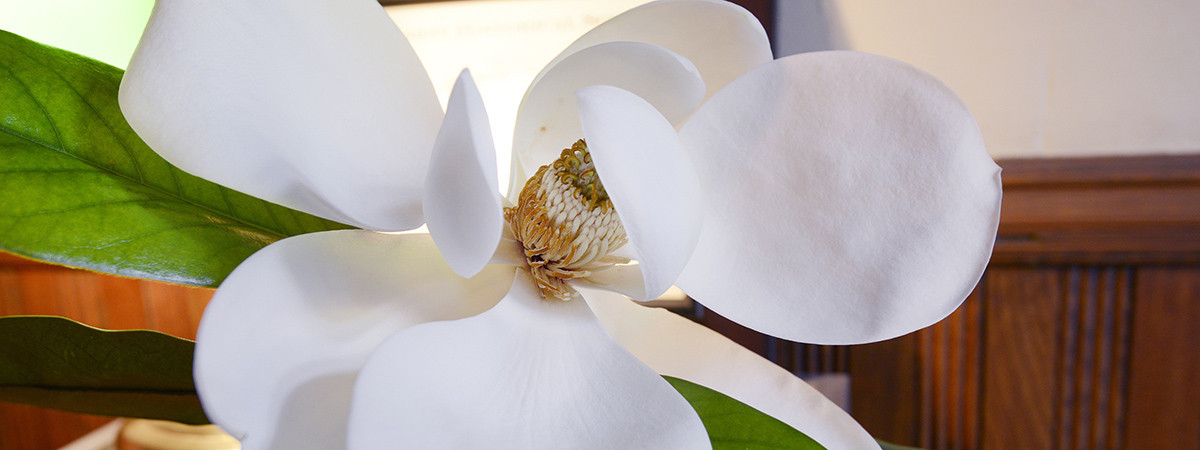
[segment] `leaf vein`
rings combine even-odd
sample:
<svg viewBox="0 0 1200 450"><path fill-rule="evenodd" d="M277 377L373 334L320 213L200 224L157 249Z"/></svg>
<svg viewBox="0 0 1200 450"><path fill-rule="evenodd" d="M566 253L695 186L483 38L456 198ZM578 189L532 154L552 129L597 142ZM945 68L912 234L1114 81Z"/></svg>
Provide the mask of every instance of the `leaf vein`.
<svg viewBox="0 0 1200 450"><path fill-rule="evenodd" d="M48 64L24 52L10 44L14 51L31 60L39 64L48 71L53 74L93 113L101 124L106 128L127 156L134 167L139 181L145 184L146 180L139 160L132 150L119 136L116 130L108 120L106 115L100 113L94 104L92 104L86 96L82 95L73 83L54 68L53 64ZM59 136L60 144L64 153L70 151Z"/></svg>
<svg viewBox="0 0 1200 450"><path fill-rule="evenodd" d="M3 68L12 78L16 83L20 84L29 95L29 97L39 108L49 124L60 146L65 146L60 133L54 121L46 107L36 96L25 82L21 80L9 66L0 62L0 68ZM6 43L11 48L16 49L10 44Z"/></svg>

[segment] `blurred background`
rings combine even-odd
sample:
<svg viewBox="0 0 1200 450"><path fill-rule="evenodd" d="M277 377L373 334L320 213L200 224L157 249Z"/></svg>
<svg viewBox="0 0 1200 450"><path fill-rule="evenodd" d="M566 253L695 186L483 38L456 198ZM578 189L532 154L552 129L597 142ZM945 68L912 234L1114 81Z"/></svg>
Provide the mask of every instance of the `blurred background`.
<svg viewBox="0 0 1200 450"><path fill-rule="evenodd" d="M812 346L770 338L735 325L683 298L669 304L673 309L718 330L822 387L878 438L902 444L941 449L1200 448L1200 206L1200 3L1180 0L1014 0L1005 2L913 0L740 0L768 29L777 57L808 51L858 50L904 60L940 78L963 99L978 120L990 153L1005 170L1001 227L991 264L973 295L955 314L929 329L884 342L860 346ZM468 62L484 95L499 146L509 141L516 106L530 80L559 50L589 28L643 0L387 1L387 11L412 40L444 101L455 76ZM66 316L105 329L151 328L191 339L210 291L106 276L0 255L0 315L45 314ZM153 5L151 0L0 0L0 28L124 67ZM0 448L57 448L112 420L0 403Z"/></svg>

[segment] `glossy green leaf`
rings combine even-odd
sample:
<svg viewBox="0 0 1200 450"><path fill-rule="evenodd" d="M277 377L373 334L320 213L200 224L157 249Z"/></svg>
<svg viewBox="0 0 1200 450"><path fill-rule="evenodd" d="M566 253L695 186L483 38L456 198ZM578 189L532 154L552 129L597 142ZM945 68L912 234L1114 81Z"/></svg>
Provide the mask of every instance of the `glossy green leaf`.
<svg viewBox="0 0 1200 450"><path fill-rule="evenodd" d="M708 432L714 450L731 449L825 449L820 444L803 433L776 419L730 397L697 384L673 377L663 377L676 388L696 410Z"/></svg>
<svg viewBox="0 0 1200 450"><path fill-rule="evenodd" d="M190 341L151 331L103 331L60 317L32 316L0 317L0 400L89 414L160 419L192 424L209 423L201 409L192 379L192 359L194 344Z"/></svg>
<svg viewBox="0 0 1200 450"><path fill-rule="evenodd" d="M117 93L122 71L94 60L39 44L0 30L0 248L27 257L114 274L204 286L216 286L236 265L262 246L291 235L347 227L232 191L178 170L157 155L131 130L118 108Z"/></svg>

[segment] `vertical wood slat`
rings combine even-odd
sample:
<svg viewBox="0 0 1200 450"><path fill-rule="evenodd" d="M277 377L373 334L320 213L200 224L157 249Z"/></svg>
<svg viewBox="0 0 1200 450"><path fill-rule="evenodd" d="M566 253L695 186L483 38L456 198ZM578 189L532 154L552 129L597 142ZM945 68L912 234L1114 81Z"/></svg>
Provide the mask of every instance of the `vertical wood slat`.
<svg viewBox="0 0 1200 450"><path fill-rule="evenodd" d="M987 273L985 313L987 317L987 333L984 344L983 435L982 447L988 449L1053 449L1053 427L1046 425L1055 423L1056 373L1056 350L1058 342L1059 299L1063 296L1060 273L1051 269L1001 268Z"/></svg>
<svg viewBox="0 0 1200 450"><path fill-rule="evenodd" d="M981 296L974 295L953 315L934 326L905 338L854 348L852 373L867 374L878 369L916 382L914 397L890 391L903 385L903 379L882 388L854 377L856 415L867 429L881 438L931 448L1196 448L1200 443L1200 366L1194 355L1200 344L1200 279L1187 270L1139 269L1137 285L1133 266L1069 266L1044 268L997 268L988 272ZM860 412L882 403L896 406L891 412L916 418L914 430L896 426L886 414ZM907 351L917 355L915 368L906 371L895 353ZM1168 285L1175 283L1166 302L1153 286ZM973 335L984 338L984 345L976 348L969 341ZM972 367L984 368L978 379L972 376ZM1193 349L1188 353L1161 349Z"/></svg>
<svg viewBox="0 0 1200 450"><path fill-rule="evenodd" d="M1077 267L1058 269L1012 269L991 271L983 288L970 298L957 312L933 327L916 333L918 396L914 401L918 418L915 439L904 441L930 448L1120 448L1123 442L1131 312L1131 269L1124 267ZM862 365L865 358L856 349L855 366ZM856 388L856 399L863 394Z"/></svg>
<svg viewBox="0 0 1200 450"><path fill-rule="evenodd" d="M979 412L982 382L982 313L984 301L983 289L977 288L954 313L940 322L918 333L918 360L921 382L919 437L917 443L923 447L938 449L977 448L980 427Z"/></svg>
<svg viewBox="0 0 1200 450"><path fill-rule="evenodd" d="M17 315L51 315L62 316L104 329L151 329L194 340L200 314L212 293L208 290L110 276L62 267L39 264L0 255L0 316ZM0 403L0 449L47 449L60 447L113 419L106 417L70 413L17 404Z"/></svg>
<svg viewBox="0 0 1200 450"><path fill-rule="evenodd" d="M1127 393L1125 382L1128 365L1128 339L1132 313L1129 286L1133 270L1127 267L1071 267L1063 270L1067 295L1061 325L1063 343L1059 352L1061 360L1057 429L1057 448L1069 449L1114 448L1121 446L1124 423L1124 406Z"/></svg>
<svg viewBox="0 0 1200 450"><path fill-rule="evenodd" d="M1057 361L1059 368L1056 372L1058 384L1054 411L1056 415L1054 433L1058 436L1056 448L1063 449L1074 448L1071 441L1072 423L1077 422L1074 416L1077 409L1075 402L1079 394L1076 382L1079 378L1077 357L1079 347L1088 344L1079 342L1085 338L1081 333L1078 320L1082 307L1080 297L1080 276L1078 268L1070 268L1061 274L1066 280L1064 287L1063 311L1060 316L1058 329L1061 336Z"/></svg>
<svg viewBox="0 0 1200 450"><path fill-rule="evenodd" d="M1109 390L1108 430L1104 430L1106 443L1121 449L1126 443L1127 406L1129 395L1129 372L1130 364L1129 355L1132 349L1134 299L1133 286L1134 268L1128 268L1117 274L1114 278L1112 309L1111 316L1114 320L1114 329L1111 333L1112 337L1112 351L1110 371L1112 379Z"/></svg>
<svg viewBox="0 0 1200 450"><path fill-rule="evenodd" d="M918 351L919 341L917 333L875 343L855 346L851 350L849 370L851 377L851 406L853 415L867 431L877 438L891 442L909 445L914 445L921 441L922 403L919 394L928 390L922 384L926 382L921 375Z"/></svg>
<svg viewBox="0 0 1200 450"><path fill-rule="evenodd" d="M849 371L849 346L840 346L805 344L768 337L770 344L766 356L771 360L795 373L801 374L845 373Z"/></svg>
<svg viewBox="0 0 1200 450"><path fill-rule="evenodd" d="M1193 269L1176 267L1140 268L1135 276L1134 294L1137 299L1133 328L1129 389L1126 444L1128 448L1200 448L1200 278Z"/></svg>
<svg viewBox="0 0 1200 450"><path fill-rule="evenodd" d="M1125 267L1067 267L1060 268L994 270L988 275L993 285L1004 282L1011 287L990 289L988 331L985 403L984 448L1051 448L1066 449L1121 448L1125 428L1126 378L1132 310L1130 287L1132 269Z"/></svg>

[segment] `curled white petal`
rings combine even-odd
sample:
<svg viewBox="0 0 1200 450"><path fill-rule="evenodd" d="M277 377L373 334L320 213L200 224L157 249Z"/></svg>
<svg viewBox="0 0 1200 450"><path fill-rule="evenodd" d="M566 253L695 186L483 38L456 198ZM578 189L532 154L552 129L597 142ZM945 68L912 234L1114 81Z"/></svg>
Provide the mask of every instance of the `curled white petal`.
<svg viewBox="0 0 1200 450"><path fill-rule="evenodd" d="M734 79L749 70L773 59L767 35L756 18L740 6L724 1L698 0L669 0L649 3L629 10L597 26L578 39L556 57L548 67L583 49L607 42L627 41L648 43L663 47L683 56L695 65L702 77L707 89L704 98L708 98Z"/></svg>
<svg viewBox="0 0 1200 450"><path fill-rule="evenodd" d="M554 160L560 152L582 137L575 95L575 91L593 85L611 85L630 91L645 99L673 123L680 123L698 106L705 92L704 84L692 63L677 54L658 46L634 42L610 42L583 49L544 69L542 75L528 89L518 110L513 146L514 167L520 171L512 180L509 199L515 198L527 175L534 173L537 168Z"/></svg>
<svg viewBox="0 0 1200 450"><path fill-rule="evenodd" d="M500 193L496 190L497 170L494 145L482 99L468 71L464 69L455 85L450 97L445 118L435 144L422 202L430 234L448 263L458 274L468 277L474 275L488 263L497 247L504 225Z"/></svg>
<svg viewBox="0 0 1200 450"><path fill-rule="evenodd" d="M629 92L612 86L593 86L578 91L580 120L599 176L620 218L642 273L645 290L637 298L647 300L662 294L672 285L686 264L698 239L702 219L700 182L674 128L651 104Z"/></svg>

